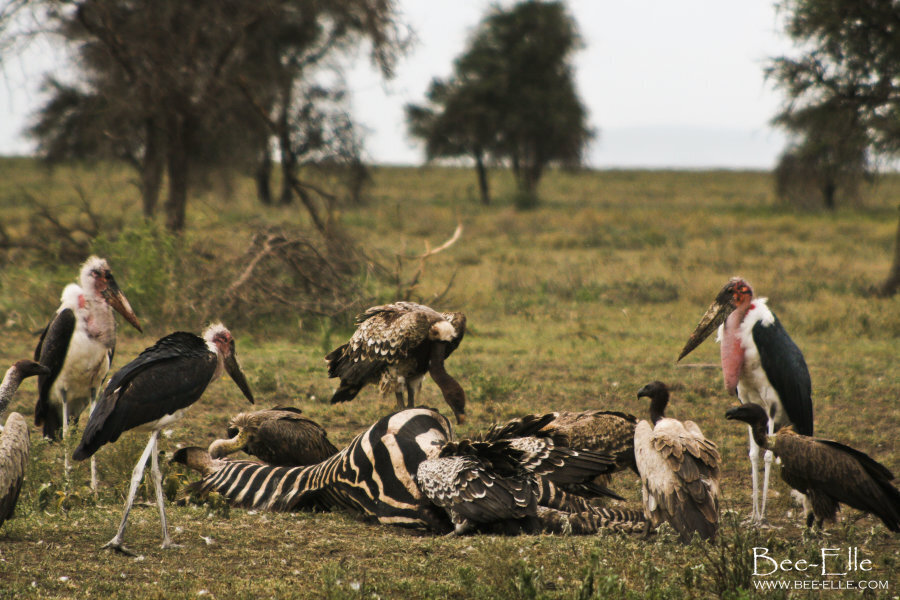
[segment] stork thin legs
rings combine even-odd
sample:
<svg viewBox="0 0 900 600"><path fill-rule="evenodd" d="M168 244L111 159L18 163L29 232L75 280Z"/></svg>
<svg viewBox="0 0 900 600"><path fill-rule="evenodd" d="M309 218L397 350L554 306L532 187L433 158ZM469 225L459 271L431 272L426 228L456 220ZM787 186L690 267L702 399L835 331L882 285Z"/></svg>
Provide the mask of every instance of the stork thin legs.
<svg viewBox="0 0 900 600"><path fill-rule="evenodd" d="M158 507L159 507L163 539L161 547L164 549L172 547L180 547L173 543L169 537L167 531L167 520L164 505L164 499L161 474L158 463L158 454L157 447L158 429L153 440L153 450L151 456L151 475L153 479Z"/></svg>
<svg viewBox="0 0 900 600"><path fill-rule="evenodd" d="M123 546L124 534L129 514L133 504L137 489L142 479L147 460L152 455L151 473L156 489L157 500L160 512L163 532L163 548L167 548L173 545L167 534L166 520L164 508L164 500L162 492L161 477L158 465L157 444L159 433L158 429L152 432L149 441L133 471L129 492L126 502L124 513L117 534L102 547L115 550L128 555L134 555Z"/></svg>
<svg viewBox="0 0 900 600"><path fill-rule="evenodd" d="M96 461L96 457L92 455L90 461L90 470L91 474L90 487L95 496L96 496L98 489L98 478ZM89 415L93 413L95 408L96 402L97 388L91 388L91 398Z"/></svg>
<svg viewBox="0 0 900 600"><path fill-rule="evenodd" d="M765 522L765 512L769 483L769 479L772 462L774 458L772 451L767 449L764 455L764 471L763 486L759 519L759 523L761 524ZM774 435L774 420L769 419L768 424L768 435Z"/></svg>
<svg viewBox="0 0 900 600"><path fill-rule="evenodd" d="M69 429L68 412L67 395L64 389L60 393L62 400L62 433L64 453L64 475L66 487L68 487L71 476L71 464L69 456L70 451L69 446Z"/></svg>
<svg viewBox="0 0 900 600"><path fill-rule="evenodd" d="M749 433L749 456L751 464L752 500L752 510L750 522L754 524L759 524L761 520L759 502L759 486L758 475L760 447L755 442L753 435L752 427L748 427Z"/></svg>

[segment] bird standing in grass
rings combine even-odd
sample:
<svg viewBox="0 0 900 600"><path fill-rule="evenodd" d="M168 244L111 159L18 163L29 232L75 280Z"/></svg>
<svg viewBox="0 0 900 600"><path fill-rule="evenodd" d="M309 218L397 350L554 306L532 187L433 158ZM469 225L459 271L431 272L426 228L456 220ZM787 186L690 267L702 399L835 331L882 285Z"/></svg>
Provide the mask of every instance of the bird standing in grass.
<svg viewBox="0 0 900 600"><path fill-rule="evenodd" d="M767 299L756 297L750 285L743 279L735 276L724 286L699 322L679 356L680 360L694 349L717 328L723 374L728 392L737 395L741 403L755 403L764 407L768 421L768 433L773 434L781 427L790 425L800 434L811 436L813 432L813 413L810 375L803 355L779 321L767 306ZM772 458L772 453L759 447L751 430L749 436L752 491L752 508L751 523L765 525L765 509ZM758 478L760 454L764 460L763 488L760 494Z"/></svg>
<svg viewBox="0 0 900 600"><path fill-rule="evenodd" d="M93 455L103 444L115 442L125 431L138 428L151 430L150 439L134 469L122 519L117 534L104 547L130 554L123 544L124 533L128 517L148 459L152 458L151 469L161 521L163 537L162 548L173 546L168 534L160 472L158 462L157 442L160 430L183 417L184 411L201 397L208 385L227 372L252 404L253 397L237 359L234 340L230 332L220 322L206 328L201 337L185 332L177 332L164 337L122 368L111 378L86 427L80 444L74 454L75 460L83 460Z"/></svg>
<svg viewBox="0 0 900 600"><path fill-rule="evenodd" d="M637 424L634 440L636 462L641 477L644 508L649 527L654 527L665 521L669 522L678 533L682 542L689 543L694 533L707 540L714 539L718 526L719 463L720 459L716 445L704 437L696 423L665 417L665 410L669 400L669 390L663 382L654 381L641 388L637 397L650 397L650 423L642 420Z"/></svg>
<svg viewBox="0 0 900 600"><path fill-rule="evenodd" d="M28 461L30 449L29 429L25 419L19 412L11 412L4 427L0 429L0 525L12 516L20 491ZM37 375L45 375L49 373L49 369L35 362L28 360L19 360L7 370L0 386L0 416L6 411L13 396L21 383L25 378Z"/></svg>
<svg viewBox="0 0 900 600"><path fill-rule="evenodd" d="M780 459L782 479L790 486L808 497L810 502L807 514L807 527L812 527L815 519L820 530L825 520L835 521L840 503L874 514L893 532L900 532L900 491L892 485L893 475L887 468L864 453L840 443L799 434L788 427L781 428L775 435L768 435L768 415L763 407L752 403L728 409L726 419L743 421L749 425L756 442L760 447L770 450Z"/></svg>
<svg viewBox="0 0 900 600"><path fill-rule="evenodd" d="M111 365L116 346L116 323L113 310L117 311L135 328L142 331L136 316L124 294L119 288L105 259L91 255L80 268L80 285L70 284L62 291L61 304L54 317L44 330L34 353L34 359L50 369L38 378L38 398L35 408L35 424L43 427L44 436L55 441L61 427L64 446L64 469L68 482L70 470L68 443L70 420L76 420L89 404L93 408L96 396ZM97 490L97 477L95 461L91 462L91 488Z"/></svg>
<svg viewBox="0 0 900 600"><path fill-rule="evenodd" d="M465 394L461 386L444 368L444 361L459 345L465 333L467 319L463 313L440 313L427 306L410 302L398 302L370 308L357 318L359 326L349 341L326 355L329 378L340 377L340 385L331 399L331 403L345 402L353 399L365 385L378 382L382 396L394 391L398 409L412 408L426 372L431 375L460 424L465 421Z"/></svg>
<svg viewBox="0 0 900 600"><path fill-rule="evenodd" d="M229 439L218 439L210 444L208 451L213 460L241 450L269 464L291 466L316 464L337 453L338 449L328 440L327 433L318 423L302 416L299 409L287 407L280 407L267 410L240 413L232 418L228 428Z"/></svg>

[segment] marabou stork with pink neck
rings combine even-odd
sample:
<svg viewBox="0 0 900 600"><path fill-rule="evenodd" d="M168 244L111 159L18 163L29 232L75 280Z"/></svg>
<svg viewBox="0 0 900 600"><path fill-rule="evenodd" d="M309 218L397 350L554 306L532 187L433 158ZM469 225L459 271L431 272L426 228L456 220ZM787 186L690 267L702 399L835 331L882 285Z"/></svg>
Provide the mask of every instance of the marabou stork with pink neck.
<svg viewBox="0 0 900 600"><path fill-rule="evenodd" d="M749 283L739 277L734 277L723 287L694 330L677 360L682 359L718 328L722 369L727 390L744 404L753 403L763 407L767 416L768 435L773 435L779 428L790 425L798 434L809 436L813 435L813 413L810 375L802 353L767 305L767 299L756 297ZM749 434L753 506L751 521L758 525L765 524L765 507L773 453L760 447L755 439L751 427ZM758 485L759 455L764 449L764 474L761 500ZM803 497L804 508L808 501Z"/></svg>
<svg viewBox="0 0 900 600"><path fill-rule="evenodd" d="M34 360L49 368L49 374L38 376L39 395L35 408L35 424L43 427L44 436L55 441L60 427L66 448L69 435L70 420L76 420L89 403L93 407L97 393L111 365L116 346L116 323L113 310L118 311L138 332L142 330L137 318L124 294L119 288L106 260L92 255L85 261L80 270L80 285L68 284L62 293L61 304L54 317L44 330L34 353ZM96 465L91 461L91 488L97 488ZM70 472L68 449L64 453L66 480Z"/></svg>
<svg viewBox="0 0 900 600"><path fill-rule="evenodd" d="M237 360L234 338L220 322L205 328L202 337L186 332L176 332L162 338L112 376L86 426L80 444L73 454L74 460L83 460L91 456L107 443L113 443L126 431L138 428L151 431L148 443L134 468L124 512L117 534L104 547L131 554L123 545L124 532L137 489L142 479L147 460L151 458L151 474L155 487L163 534L162 549L174 546L168 535L161 478L158 462L157 441L161 430L182 417L185 410L201 397L208 386L226 371L252 405L254 400L245 376Z"/></svg>

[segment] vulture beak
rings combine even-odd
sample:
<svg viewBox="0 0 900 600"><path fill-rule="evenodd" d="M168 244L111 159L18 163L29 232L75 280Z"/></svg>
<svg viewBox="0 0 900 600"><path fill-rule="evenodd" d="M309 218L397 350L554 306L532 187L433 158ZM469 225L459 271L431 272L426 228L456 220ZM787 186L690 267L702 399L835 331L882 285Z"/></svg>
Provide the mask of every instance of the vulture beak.
<svg viewBox="0 0 900 600"><path fill-rule="evenodd" d="M233 340L230 349L231 351L224 356L223 362L226 371L252 405L254 403L254 399L246 378L237 360Z"/></svg>
<svg viewBox="0 0 900 600"><path fill-rule="evenodd" d="M51 372L49 368L36 362L25 359L16 362L14 366L19 372L23 379L26 378L37 375L49 375Z"/></svg>
<svg viewBox="0 0 900 600"><path fill-rule="evenodd" d="M725 322L730 313L735 309L734 299L723 290L707 310L695 328L681 352L676 362L680 361L684 357L692 351L704 341L712 332L717 330L720 325Z"/></svg>
<svg viewBox="0 0 900 600"><path fill-rule="evenodd" d="M141 333L142 329L135 314L123 292L120 289L111 275L107 280L107 286L102 293L107 302L129 322L134 327Z"/></svg>

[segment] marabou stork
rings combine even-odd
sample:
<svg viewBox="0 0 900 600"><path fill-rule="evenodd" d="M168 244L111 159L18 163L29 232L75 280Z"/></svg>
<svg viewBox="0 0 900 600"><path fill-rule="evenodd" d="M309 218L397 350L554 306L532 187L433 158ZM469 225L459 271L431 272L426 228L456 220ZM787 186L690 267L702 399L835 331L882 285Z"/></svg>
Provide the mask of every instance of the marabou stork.
<svg viewBox="0 0 900 600"><path fill-rule="evenodd" d="M695 531L702 539L714 539L718 527L719 455L716 445L704 437L696 423L665 417L664 412L669 400L669 389L662 382L654 381L639 389L638 396L651 398L649 413L652 424L642 420L637 424L634 437L636 463L641 476L644 510L649 526L655 527L665 520L669 522L679 534L682 542L689 543Z"/></svg>
<svg viewBox="0 0 900 600"><path fill-rule="evenodd" d="M807 510L807 527L811 527L817 518L820 530L825 520L834 521L841 502L879 517L888 529L900 533L900 491L892 485L893 475L887 468L864 453L834 441L819 439L797 433L789 426L783 427L774 435L768 435L770 419L765 409L757 404L750 403L729 409L726 413L726 419L745 421L749 426L758 446L770 450L780 459L782 479L791 487L808 497L811 505Z"/></svg>
<svg viewBox="0 0 900 600"><path fill-rule="evenodd" d="M116 325L113 308L139 331L143 331L136 316L124 294L119 288L105 259L91 255L80 269L80 285L68 284L61 295L61 304L54 317L44 330L34 353L34 359L49 368L49 374L38 376L38 398L35 408L35 424L43 427L44 436L54 441L61 426L65 445L64 456L66 479L70 471L68 443L69 420L76 420L88 404L94 405L96 396L112 362L116 341ZM95 462L91 463L91 488L96 489L97 483Z"/></svg>
<svg viewBox="0 0 900 600"><path fill-rule="evenodd" d="M254 402L249 386L237 359L234 340L230 332L219 322L206 328L201 337L185 332L176 332L162 338L117 372L109 381L85 428L82 439L73 456L78 461L92 456L103 444L115 442L125 431L138 428L151 430L149 441L133 471L129 493L121 523L115 537L103 547L129 554L123 545L124 532L137 488L141 481L148 457L152 458L151 473L154 482L163 532L162 549L173 545L168 535L158 458L157 445L160 430L182 417L185 410L200 398L208 385L226 371L250 402Z"/></svg>
<svg viewBox="0 0 900 600"><path fill-rule="evenodd" d="M0 525L12 516L19 494L29 456L30 446L28 425L24 417L19 412L12 412L7 419L5 427L0 428L0 477ZM50 370L35 362L28 360L19 360L7 370L0 386L0 416L4 413L18 387L25 378L36 375L46 375Z"/></svg>
<svg viewBox="0 0 900 600"><path fill-rule="evenodd" d="M803 355L779 321L767 306L767 299L755 297L751 286L743 279L735 276L724 286L701 319L678 358L680 360L694 349L718 327L723 375L728 392L737 395L742 403L755 403L763 406L768 416L768 431L771 435L782 426L791 425L799 434L813 435L813 415L810 375ZM760 501L758 478L760 450L751 430L749 436L752 490L752 522L758 524L765 523L765 509L772 458L772 453L765 450L763 487Z"/></svg>
<svg viewBox="0 0 900 600"><path fill-rule="evenodd" d="M444 361L459 345L465 333L466 319L463 313L440 313L426 306L410 302L398 302L391 304L372 307L357 317L358 328L349 341L326 355L329 378L340 377L341 384L331 399L331 404L352 400L366 384L378 382L382 396L394 390L399 410L404 408L404 388L407 396L405 407L413 407L415 397L426 373L430 373L460 424L465 421L465 394L461 386L445 370Z"/></svg>
<svg viewBox="0 0 900 600"><path fill-rule="evenodd" d="M280 407L267 410L240 413L231 419L227 432L231 439L218 439L210 444L208 451L213 460L241 450L269 464L292 466L316 464L337 453L338 449L329 441L325 429L315 422L302 416L299 409L288 407Z"/></svg>

